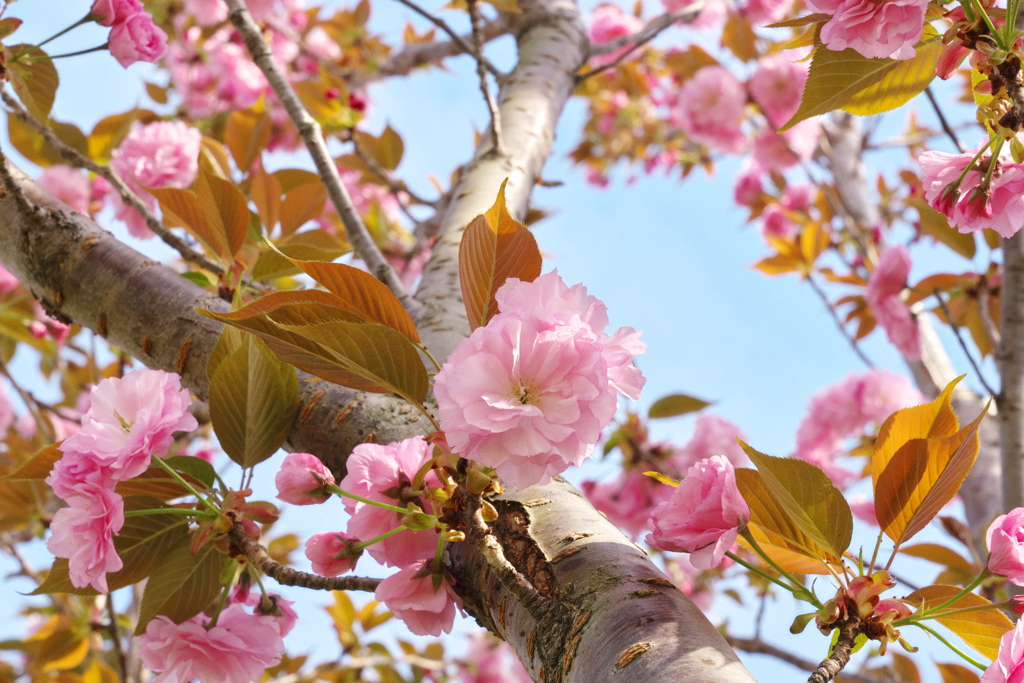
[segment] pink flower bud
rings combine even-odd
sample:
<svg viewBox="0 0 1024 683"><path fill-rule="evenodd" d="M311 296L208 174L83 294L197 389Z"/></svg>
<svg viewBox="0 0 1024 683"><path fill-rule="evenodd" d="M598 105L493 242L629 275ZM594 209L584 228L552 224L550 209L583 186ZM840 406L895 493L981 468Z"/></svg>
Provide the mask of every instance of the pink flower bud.
<svg viewBox="0 0 1024 683"><path fill-rule="evenodd" d="M987 530L986 539L990 554L988 562L988 569L995 574L1006 577L1014 585L1024 585L1024 508L1015 508L1008 513L995 519Z"/></svg>
<svg viewBox="0 0 1024 683"><path fill-rule="evenodd" d="M110 26L123 22L134 15L145 11L142 2L138 0L95 0L90 11L92 15L98 17L97 23L103 26Z"/></svg>
<svg viewBox="0 0 1024 683"><path fill-rule="evenodd" d="M353 568L362 553L362 549L356 547L360 541L342 532L321 532L310 537L305 543L305 554L312 564L313 571L321 576L334 577L349 571Z"/></svg>
<svg viewBox="0 0 1024 683"><path fill-rule="evenodd" d="M310 505L324 503L331 495L325 490L325 485L335 485L334 477L319 459L309 453L292 453L287 456L275 478L278 493L277 498L285 502L296 505Z"/></svg>

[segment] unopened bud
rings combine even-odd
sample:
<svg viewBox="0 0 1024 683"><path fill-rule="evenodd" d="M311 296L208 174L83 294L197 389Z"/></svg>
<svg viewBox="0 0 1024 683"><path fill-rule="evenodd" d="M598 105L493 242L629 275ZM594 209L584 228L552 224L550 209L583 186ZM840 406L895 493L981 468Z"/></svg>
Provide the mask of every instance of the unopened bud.
<svg viewBox="0 0 1024 683"><path fill-rule="evenodd" d="M489 488L493 479L479 470L473 469L467 473L466 487L470 494L475 495L479 495Z"/></svg>
<svg viewBox="0 0 1024 683"><path fill-rule="evenodd" d="M485 522L493 522L497 520L499 516L497 511L492 504L485 500L482 503L481 510L483 518Z"/></svg>
<svg viewBox="0 0 1024 683"><path fill-rule="evenodd" d="M419 530L427 530L436 527L437 520L435 516L427 514L423 512L413 512L406 515L402 518L402 523L410 529Z"/></svg>

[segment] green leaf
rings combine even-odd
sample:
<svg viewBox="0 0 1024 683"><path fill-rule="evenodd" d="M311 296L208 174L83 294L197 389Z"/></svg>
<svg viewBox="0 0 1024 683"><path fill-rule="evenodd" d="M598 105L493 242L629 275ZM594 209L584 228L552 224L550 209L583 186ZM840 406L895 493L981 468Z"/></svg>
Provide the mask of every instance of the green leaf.
<svg viewBox="0 0 1024 683"><path fill-rule="evenodd" d="M652 419L673 417L699 411L709 406L711 402L683 394L672 394L661 398L655 401L648 411L648 417Z"/></svg>
<svg viewBox="0 0 1024 683"><path fill-rule="evenodd" d="M761 474L765 487L802 532L827 551L826 561L839 562L849 545L852 535L852 515L848 504L842 494L820 468L799 459L767 456L740 440L741 446Z"/></svg>
<svg viewBox="0 0 1024 683"><path fill-rule="evenodd" d="M217 596L221 588L220 577L222 561L226 558L211 544L204 546L194 557L190 552L189 539L185 538L163 555L156 569L152 573L146 586L141 603L135 636L144 633L149 622L158 615L166 616L177 624L187 620L207 608Z"/></svg>
<svg viewBox="0 0 1024 683"><path fill-rule="evenodd" d="M284 442L296 418L298 407L298 382L295 369L275 358L260 340L246 334L238 348L219 364L211 380L209 395L209 404L211 421L221 445L230 458L243 467L252 467L270 457Z"/></svg>
<svg viewBox="0 0 1024 683"><path fill-rule="evenodd" d="M200 481L208 487L212 489L216 480L216 474L213 465L199 457L183 455L163 458L163 462L176 471L183 474L188 475L193 479Z"/></svg>
<svg viewBox="0 0 1024 683"><path fill-rule="evenodd" d="M6 48L8 76L24 105L40 122L48 122L59 83L58 72L53 62L45 52L30 45L21 44ZM17 56L24 54L21 58L13 61Z"/></svg>
<svg viewBox="0 0 1024 683"><path fill-rule="evenodd" d="M107 575L108 587L110 591L139 582L147 577L170 549L181 542L187 543L189 520L185 516L174 514L156 514L152 515L126 517L124 526L114 538L114 546L123 563L122 569ZM58 558L43 583L31 594L62 593L81 595L97 595L97 591L90 587L76 588L70 581L67 559ZM170 507L157 499L140 496L125 498L125 511Z"/></svg>
<svg viewBox="0 0 1024 683"><path fill-rule="evenodd" d="M208 277L203 273L199 272L190 272L182 274L182 277L201 287L211 287L212 284Z"/></svg>
<svg viewBox="0 0 1024 683"><path fill-rule="evenodd" d="M935 76L935 65L943 47L940 35L926 34L916 46L917 55L909 60L871 59L864 57L854 50L833 51L822 45L815 49L799 109L779 132L783 132L803 120L838 109L861 115L880 113L899 107L924 90Z"/></svg>

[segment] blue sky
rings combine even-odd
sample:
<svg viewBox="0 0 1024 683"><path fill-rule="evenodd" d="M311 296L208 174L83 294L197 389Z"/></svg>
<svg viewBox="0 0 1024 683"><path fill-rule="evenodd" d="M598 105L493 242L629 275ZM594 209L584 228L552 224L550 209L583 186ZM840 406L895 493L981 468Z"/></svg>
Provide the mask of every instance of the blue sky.
<svg viewBox="0 0 1024 683"><path fill-rule="evenodd" d="M629 185L618 172L607 190L590 187L565 155L576 143L585 112L581 102L573 100L560 123L553 155L543 177L564 182L562 187L536 189L535 204L552 215L534 228L542 249L548 257L545 268L557 267L568 283L582 282L608 305L613 326L628 325L643 331L649 352L638 361L649 379L640 407L667 393L680 391L716 401L714 412L740 425L754 447L779 456L790 452L810 395L862 367L810 289L793 278L768 279L750 267L766 252L755 228L744 226L744 213L732 205L730 185L738 160L725 160L710 178L697 171L685 182L652 175ZM371 131L390 123L405 139L405 156L398 172L413 188L430 197L429 175L447 179L452 169L471 157L474 130L484 129L487 119L470 61L462 58L447 61L448 70L417 74L371 88ZM57 62L62 82L54 109L55 118L76 123L87 130L101 117L147 103L141 82L154 71L142 64L123 71L107 53L99 53ZM86 13L88 1L36 0L14 4L9 13L27 20L17 37L28 43L43 39ZM396 3L376 0L372 25L393 37L407 16ZM309 646L310 634L329 627L321 613L312 618L292 644L304 651L311 646L318 658L332 657L333 639ZM105 42L105 30L85 25L57 44L62 52L86 48ZM899 358L877 332L863 346L876 365L904 372ZM655 437L686 441L693 424L689 417L656 424ZM312 534L321 515L315 510L287 516L280 526ZM488 48L499 67L512 65L513 46L507 37ZM749 662L762 681L793 672L757 659ZM958 273L970 264L934 253L922 262L928 267L947 264ZM811 659L824 651L824 640L815 634L798 645ZM794 614L786 602L772 612L773 624L786 627ZM890 153L880 160L890 169L909 165L909 158ZM133 245L159 257L168 257L168 250L128 239ZM30 359L23 356L18 375L34 382ZM720 602L719 610L738 623L743 614ZM899 112L888 119L895 130L904 119ZM676 30L666 40L682 41L686 34ZM462 18L450 11L445 16L457 26ZM607 465L595 465L588 472L606 473ZM661 7L652 5L645 14L652 17ZM922 120L931 122L930 111L921 111ZM268 479L274 470L264 465L263 476ZM914 275L925 272L919 262Z"/></svg>

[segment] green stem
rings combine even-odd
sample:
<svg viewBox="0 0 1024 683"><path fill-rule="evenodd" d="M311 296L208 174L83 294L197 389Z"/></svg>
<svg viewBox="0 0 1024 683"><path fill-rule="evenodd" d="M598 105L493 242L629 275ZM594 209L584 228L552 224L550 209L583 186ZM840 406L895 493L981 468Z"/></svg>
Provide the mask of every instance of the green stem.
<svg viewBox="0 0 1024 683"><path fill-rule="evenodd" d="M171 508L149 509L124 511L124 516L128 517L163 514L174 514L199 517L208 518L212 518L209 512L192 509L176 508Z"/></svg>
<svg viewBox="0 0 1024 683"><path fill-rule="evenodd" d="M875 564L877 560L883 538L884 532L880 530L876 542L866 575L873 575Z"/></svg>
<svg viewBox="0 0 1024 683"><path fill-rule="evenodd" d="M207 509L217 515L220 515L220 510L207 499L203 496L177 472L164 462L161 458L157 457L152 459L155 464L167 472L179 483L200 500Z"/></svg>
<svg viewBox="0 0 1024 683"><path fill-rule="evenodd" d="M790 592L794 592L793 587L775 577L752 565L730 551L726 551L725 555L748 570L768 580L786 590Z"/></svg>
<svg viewBox="0 0 1024 683"><path fill-rule="evenodd" d="M813 593L782 568L772 559L768 555L758 544L751 534L747 533L744 537L758 556L759 556L777 572L788 580L795 588L791 589L796 594L806 594L810 602L819 608L824 607Z"/></svg>
<svg viewBox="0 0 1024 683"><path fill-rule="evenodd" d="M916 614L901 620L897 620L893 622L894 627L897 627L914 623L916 621L921 621L931 619L944 619L948 617L965 613L987 610L998 609L1002 607L1010 607L1010 601L1005 601L1001 603L987 603L959 609L945 611L940 614L924 615L918 615Z"/></svg>
<svg viewBox="0 0 1024 683"><path fill-rule="evenodd" d="M404 525L398 527L376 537L366 541L362 541L355 546L356 549L360 551L369 546L384 540L409 528Z"/></svg>
<svg viewBox="0 0 1024 683"><path fill-rule="evenodd" d="M409 514L409 509L399 507L370 499L350 493L332 485L328 485L324 488L329 492L361 502L373 506L403 514Z"/></svg>
<svg viewBox="0 0 1024 683"><path fill-rule="evenodd" d="M937 639L970 664L982 671L986 670L988 667L975 660L953 644L947 639L935 630L924 624L914 621L913 625L927 632Z"/></svg>
<svg viewBox="0 0 1024 683"><path fill-rule="evenodd" d="M427 347L420 343L414 342L414 344L419 350L423 352L432 363L436 369L436 370L440 371L441 367L439 363L427 348Z"/></svg>
<svg viewBox="0 0 1024 683"><path fill-rule="evenodd" d="M49 60L53 60L82 55L102 51L108 49L109 43L105 43L101 45L93 48L48 57Z"/></svg>
<svg viewBox="0 0 1024 683"><path fill-rule="evenodd" d="M1005 42L1004 36L997 31L986 11L984 7L979 0L970 0L975 6L990 31L990 35L996 42L999 47L1004 50L1009 50Z"/></svg>
<svg viewBox="0 0 1024 683"><path fill-rule="evenodd" d="M220 597L214 614L210 622L205 628L209 630L215 627L224 607L228 597L238 580L242 569L242 565L236 563L236 568L231 581L224 589Z"/></svg>
<svg viewBox="0 0 1024 683"><path fill-rule="evenodd" d="M46 39L35 46L36 49L40 48L50 42L79 26L94 20L94 14L89 13L77 22Z"/></svg>

